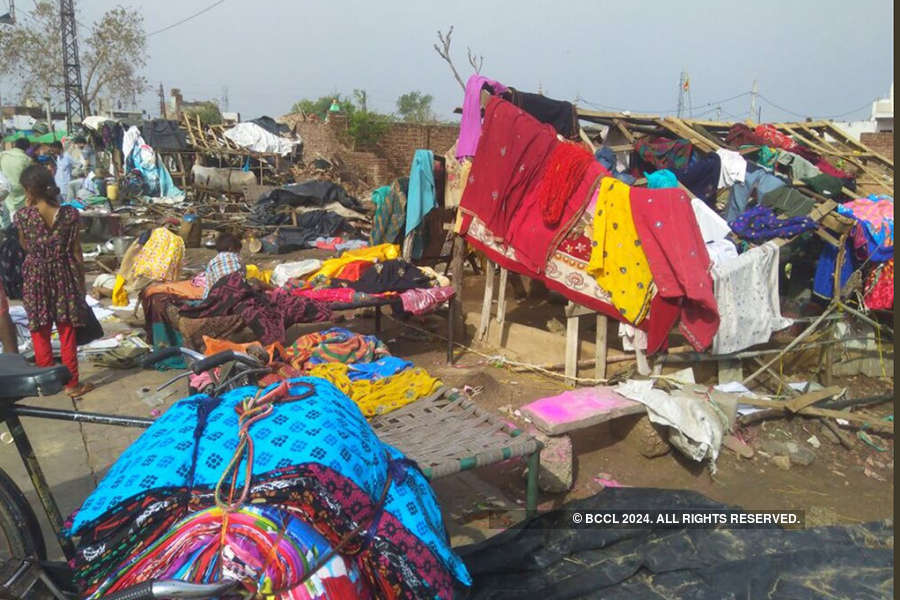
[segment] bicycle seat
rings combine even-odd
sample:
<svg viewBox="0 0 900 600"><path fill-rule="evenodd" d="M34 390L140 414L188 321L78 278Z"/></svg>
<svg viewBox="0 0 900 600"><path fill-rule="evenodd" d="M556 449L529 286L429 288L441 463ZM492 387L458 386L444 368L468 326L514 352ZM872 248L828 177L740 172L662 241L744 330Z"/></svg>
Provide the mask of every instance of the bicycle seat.
<svg viewBox="0 0 900 600"><path fill-rule="evenodd" d="M50 395L60 392L65 384L70 380L71 375L65 366L37 367L28 364L22 355L5 353L0 355L0 399L9 399L16 400L21 398L42 395Z"/></svg>

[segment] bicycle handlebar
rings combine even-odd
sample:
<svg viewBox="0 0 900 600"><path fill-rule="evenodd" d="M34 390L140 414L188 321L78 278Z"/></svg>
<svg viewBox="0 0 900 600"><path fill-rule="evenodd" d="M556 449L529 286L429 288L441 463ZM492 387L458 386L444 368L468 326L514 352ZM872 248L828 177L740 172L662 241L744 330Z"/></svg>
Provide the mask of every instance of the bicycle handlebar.
<svg viewBox="0 0 900 600"><path fill-rule="evenodd" d="M207 584L197 584L174 580L157 580L138 584L104 597L105 600L154 600L166 598L185 599L197 599L214 598L234 588L238 582L231 580Z"/></svg>
<svg viewBox="0 0 900 600"><path fill-rule="evenodd" d="M225 350L203 359L196 362L191 365L191 369L195 375L209 370L227 362L234 362L241 363L251 368L259 368L264 366L259 361L248 355L230 350Z"/></svg>

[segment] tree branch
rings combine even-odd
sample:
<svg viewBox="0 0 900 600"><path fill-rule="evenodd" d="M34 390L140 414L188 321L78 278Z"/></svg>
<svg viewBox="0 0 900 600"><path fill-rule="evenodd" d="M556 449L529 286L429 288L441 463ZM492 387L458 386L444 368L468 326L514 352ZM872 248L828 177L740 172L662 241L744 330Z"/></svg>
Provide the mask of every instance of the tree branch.
<svg viewBox="0 0 900 600"><path fill-rule="evenodd" d="M480 74L482 66L483 66L484 58L482 55L473 55L471 50L467 45L467 54L469 63L474 70L476 74Z"/></svg>
<svg viewBox="0 0 900 600"><path fill-rule="evenodd" d="M438 55L447 62L454 76L464 91L465 89L465 84L459 74L450 57L450 52L451 38L453 31L453 26L451 25L446 35L446 37L439 29L437 33L441 44L440 48L437 43L433 46Z"/></svg>

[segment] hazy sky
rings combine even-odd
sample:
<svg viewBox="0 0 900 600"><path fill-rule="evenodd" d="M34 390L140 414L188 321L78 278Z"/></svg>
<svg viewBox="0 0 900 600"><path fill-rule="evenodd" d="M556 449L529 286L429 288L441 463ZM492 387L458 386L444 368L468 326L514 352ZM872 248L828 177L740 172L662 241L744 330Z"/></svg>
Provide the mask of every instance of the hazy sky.
<svg viewBox="0 0 900 600"><path fill-rule="evenodd" d="M455 25L452 53L464 79L471 73L466 57L466 45L485 57L483 74L528 92L542 85L545 95L604 108L623 108L638 112L673 112L676 106L680 70L688 70L694 115L715 118L715 102L748 92L758 79L764 121L798 118L770 104L805 115L823 117L856 110L842 119L868 118L870 100L887 94L893 78L893 3L889 0L685 0L681 2L626 0L511 1L401 2L393 0L261 0L224 2L184 24L148 37L149 60L146 74L152 86L181 87L186 100L222 97L227 86L230 111L241 111L243 118L285 114L296 99L366 88L371 108L391 112L399 95L413 89L434 95L436 111L446 119L461 102L462 92L447 66L433 50L437 30ZM112 0L76 0L81 23L89 23L117 3L143 10L148 33L170 25L212 4L214 0L159 0L137 4ZM750 95L720 103L722 119L747 118ZM148 93L140 106L158 114L158 99Z"/></svg>

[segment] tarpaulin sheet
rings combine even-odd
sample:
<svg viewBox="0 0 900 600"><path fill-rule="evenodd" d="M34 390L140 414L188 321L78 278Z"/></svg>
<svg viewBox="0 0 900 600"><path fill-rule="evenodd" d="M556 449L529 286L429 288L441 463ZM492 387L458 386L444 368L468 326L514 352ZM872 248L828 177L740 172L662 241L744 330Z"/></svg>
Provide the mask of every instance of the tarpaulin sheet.
<svg viewBox="0 0 900 600"><path fill-rule="evenodd" d="M827 598L868 599L893 597L893 521L803 529L576 529L557 525L563 511L620 509L637 510L665 510L699 508L729 508L694 492L640 488L610 488L592 497L568 503L561 509L540 515L483 542L456 549L475 579L470 594L461 597L480 600L529 599L549 600L591 598L620 599L712 600L757 598L798 600Z"/></svg>

